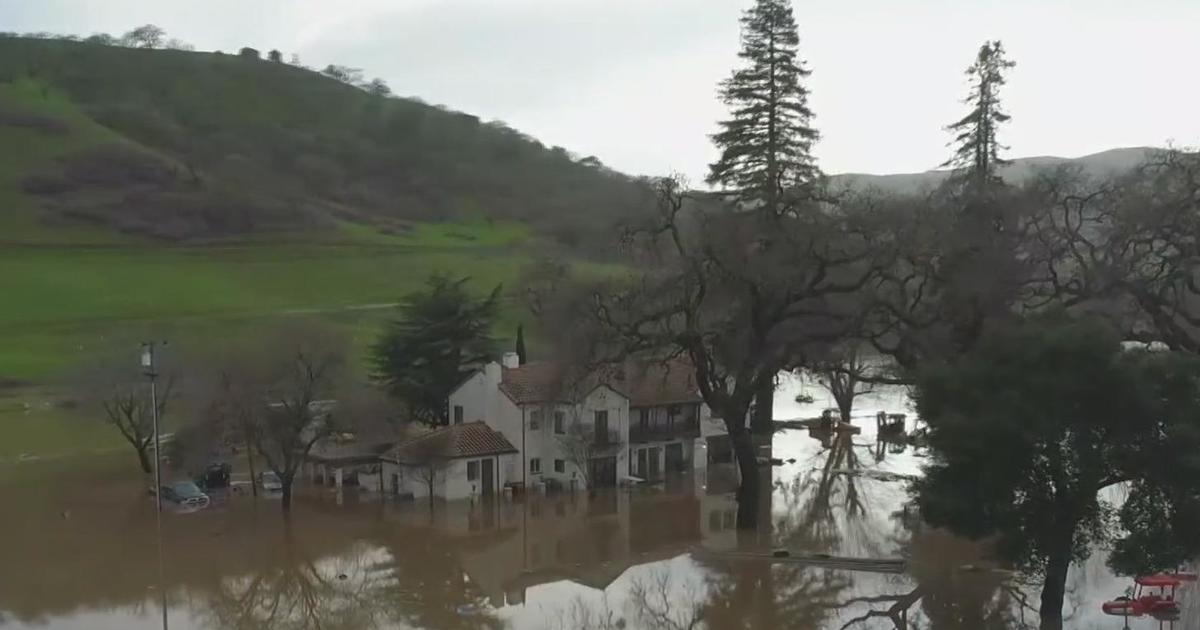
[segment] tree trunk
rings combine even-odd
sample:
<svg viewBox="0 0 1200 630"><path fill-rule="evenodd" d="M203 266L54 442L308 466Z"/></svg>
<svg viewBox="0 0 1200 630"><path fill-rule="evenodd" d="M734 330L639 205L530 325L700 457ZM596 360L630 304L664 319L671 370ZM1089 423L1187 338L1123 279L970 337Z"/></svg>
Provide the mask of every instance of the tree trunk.
<svg viewBox="0 0 1200 630"><path fill-rule="evenodd" d="M252 490L252 496L258 497L257 487L257 483L255 465L253 454L253 447L251 446L249 441L247 441L246 445L248 465Z"/></svg>
<svg viewBox="0 0 1200 630"><path fill-rule="evenodd" d="M757 527L759 514L758 510L760 497L759 470L752 437L750 432L743 428L730 436L733 451L740 475L740 481L737 493L738 510L737 517L737 525L739 529L752 529Z"/></svg>
<svg viewBox="0 0 1200 630"><path fill-rule="evenodd" d="M751 432L760 435L765 435L773 432L773 402L775 390L775 382L773 376L760 386L756 394L753 414L751 420Z"/></svg>
<svg viewBox="0 0 1200 630"><path fill-rule="evenodd" d="M284 512L286 513L290 512L292 499L293 478L289 475L285 475L280 478L281 484L281 505Z"/></svg>
<svg viewBox="0 0 1200 630"><path fill-rule="evenodd" d="M153 465L148 454L149 448L148 446L142 447L137 447L135 446L140 466L144 473L149 474L153 472Z"/></svg>
<svg viewBox="0 0 1200 630"><path fill-rule="evenodd" d="M1068 536L1066 545L1057 550L1050 558L1047 566L1044 585L1041 594L1040 617L1042 630L1061 630L1063 626L1062 612L1065 593L1065 585L1070 562L1070 536Z"/></svg>

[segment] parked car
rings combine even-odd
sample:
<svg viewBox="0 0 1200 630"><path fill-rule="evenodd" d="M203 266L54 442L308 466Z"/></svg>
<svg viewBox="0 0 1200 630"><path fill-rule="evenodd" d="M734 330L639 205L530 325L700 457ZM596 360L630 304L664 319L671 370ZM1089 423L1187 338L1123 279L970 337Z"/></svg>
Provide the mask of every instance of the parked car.
<svg viewBox="0 0 1200 630"><path fill-rule="evenodd" d="M181 506L201 508L209 505L210 499L193 481L184 480L162 486L161 491L163 500L171 502Z"/></svg>
<svg viewBox="0 0 1200 630"><path fill-rule="evenodd" d="M259 476L259 484L263 491L268 492L281 492L283 488L282 482L276 473L272 471L261 472Z"/></svg>
<svg viewBox="0 0 1200 630"><path fill-rule="evenodd" d="M222 462L218 462L209 464L204 471L195 480L197 485L206 490L222 488L227 488L230 484L230 480L232 469L230 464Z"/></svg>

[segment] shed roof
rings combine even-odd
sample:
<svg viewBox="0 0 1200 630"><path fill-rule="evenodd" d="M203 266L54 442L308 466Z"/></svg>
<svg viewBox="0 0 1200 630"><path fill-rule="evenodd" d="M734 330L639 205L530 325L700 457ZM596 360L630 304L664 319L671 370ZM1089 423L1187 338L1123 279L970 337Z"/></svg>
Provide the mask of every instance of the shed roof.
<svg viewBox="0 0 1200 630"><path fill-rule="evenodd" d="M463 424L457 424L432 431L395 446L382 455L381 459L401 464L414 465L423 463L431 459L455 459L514 453L518 451L505 437L482 422L477 421Z"/></svg>

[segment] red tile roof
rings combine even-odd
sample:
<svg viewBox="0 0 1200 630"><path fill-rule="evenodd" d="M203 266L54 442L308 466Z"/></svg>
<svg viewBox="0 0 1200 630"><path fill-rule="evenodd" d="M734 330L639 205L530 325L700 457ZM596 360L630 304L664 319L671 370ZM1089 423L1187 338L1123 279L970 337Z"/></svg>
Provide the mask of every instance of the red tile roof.
<svg viewBox="0 0 1200 630"><path fill-rule="evenodd" d="M695 383L695 375L690 363L683 361L674 361L666 364L656 363L633 365L626 368L624 376L624 392L630 398L630 407L640 407L675 404L699 403L703 400Z"/></svg>
<svg viewBox="0 0 1200 630"><path fill-rule="evenodd" d="M558 365L545 362L531 362L516 368L503 367L500 388L508 397L518 404L529 403L564 401L568 397L564 392L564 380L563 371Z"/></svg>
<svg viewBox="0 0 1200 630"><path fill-rule="evenodd" d="M622 368L610 366L582 377L569 375L558 365L546 362L532 362L518 368L503 368L500 389L517 404L553 402L569 402L589 393L598 385L606 385L630 399L630 405L634 407L702 402L701 397L695 383L694 372L686 361L675 361L665 364L631 362Z"/></svg>
<svg viewBox="0 0 1200 630"><path fill-rule="evenodd" d="M453 425L432 431L396 446L383 455L382 459L403 464L420 464L432 458L453 459L479 457L517 452L516 448L500 433L492 429L481 421Z"/></svg>

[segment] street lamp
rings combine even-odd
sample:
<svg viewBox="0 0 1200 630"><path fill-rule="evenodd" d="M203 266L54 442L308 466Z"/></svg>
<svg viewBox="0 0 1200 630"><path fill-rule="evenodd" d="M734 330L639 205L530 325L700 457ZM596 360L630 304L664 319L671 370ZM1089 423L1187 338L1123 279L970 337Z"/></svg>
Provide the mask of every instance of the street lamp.
<svg viewBox="0 0 1200 630"><path fill-rule="evenodd" d="M159 424L159 415L157 402L156 381L157 377L155 349L159 342L142 342L141 364L144 375L150 380L151 406L153 425L153 436L155 455L155 487L156 507L159 513L162 509L162 503L161 492L162 488L161 471L161 452Z"/></svg>

